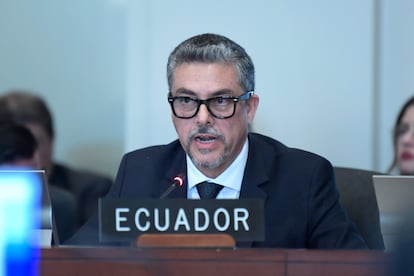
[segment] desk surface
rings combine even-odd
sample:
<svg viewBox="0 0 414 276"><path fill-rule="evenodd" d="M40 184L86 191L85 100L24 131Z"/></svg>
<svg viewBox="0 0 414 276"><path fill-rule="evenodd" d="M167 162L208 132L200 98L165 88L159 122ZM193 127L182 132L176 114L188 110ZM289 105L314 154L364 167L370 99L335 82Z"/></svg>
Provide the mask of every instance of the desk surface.
<svg viewBox="0 0 414 276"><path fill-rule="evenodd" d="M73 275L94 275L99 276L114 275L118 276L131 275L275 275L316 275L320 276L329 275L347 276L370 275L376 276L389 275L390 255L380 251L341 251L319 250L292 250L270 249L156 249L121 248L62 247L58 248L41 249L40 267L42 276Z"/></svg>

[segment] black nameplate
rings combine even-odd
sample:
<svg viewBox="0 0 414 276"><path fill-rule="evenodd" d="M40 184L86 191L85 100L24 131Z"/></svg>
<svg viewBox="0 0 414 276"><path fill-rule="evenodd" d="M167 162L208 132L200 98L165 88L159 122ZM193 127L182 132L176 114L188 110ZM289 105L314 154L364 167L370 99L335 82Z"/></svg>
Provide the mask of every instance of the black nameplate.
<svg viewBox="0 0 414 276"><path fill-rule="evenodd" d="M105 242L124 241L131 242L141 234L146 233L208 234L215 233L226 233L230 235L237 241L264 241L264 200L254 199L222 200L203 200L169 199L164 200L154 199L118 199L104 198L99 200L99 225L100 241Z"/></svg>

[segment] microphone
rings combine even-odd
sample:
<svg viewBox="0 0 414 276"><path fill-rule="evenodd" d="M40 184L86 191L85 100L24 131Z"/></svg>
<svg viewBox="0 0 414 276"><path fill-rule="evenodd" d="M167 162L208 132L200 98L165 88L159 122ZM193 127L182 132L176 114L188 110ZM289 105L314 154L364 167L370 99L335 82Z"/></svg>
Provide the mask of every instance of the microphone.
<svg viewBox="0 0 414 276"><path fill-rule="evenodd" d="M184 177L180 175L178 175L173 178L173 182L171 186L169 186L167 190L160 196L160 199L164 199L177 187L182 187L184 184Z"/></svg>

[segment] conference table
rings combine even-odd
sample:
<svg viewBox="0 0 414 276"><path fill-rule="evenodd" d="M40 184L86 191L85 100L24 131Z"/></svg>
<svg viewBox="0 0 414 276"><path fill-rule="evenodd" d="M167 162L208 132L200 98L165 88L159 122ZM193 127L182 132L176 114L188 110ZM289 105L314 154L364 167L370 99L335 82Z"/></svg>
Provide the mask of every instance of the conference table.
<svg viewBox="0 0 414 276"><path fill-rule="evenodd" d="M389 275L392 256L388 253L380 251L364 250L332 250L268 249L243 248L231 249L199 248L148 248L126 247L56 247L41 249L39 260L40 276L79 275L91 275L100 276L113 275L117 276L132 275L258 275L316 275L373 276Z"/></svg>

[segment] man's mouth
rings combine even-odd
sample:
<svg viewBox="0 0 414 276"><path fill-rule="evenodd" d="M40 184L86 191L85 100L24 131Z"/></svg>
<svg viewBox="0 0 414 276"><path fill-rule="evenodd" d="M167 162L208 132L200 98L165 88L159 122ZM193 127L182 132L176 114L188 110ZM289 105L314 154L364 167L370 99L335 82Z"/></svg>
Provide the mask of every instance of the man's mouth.
<svg viewBox="0 0 414 276"><path fill-rule="evenodd" d="M194 137L195 141L201 143L210 143L214 142L217 138L215 136L207 135L199 135Z"/></svg>

